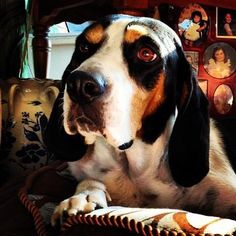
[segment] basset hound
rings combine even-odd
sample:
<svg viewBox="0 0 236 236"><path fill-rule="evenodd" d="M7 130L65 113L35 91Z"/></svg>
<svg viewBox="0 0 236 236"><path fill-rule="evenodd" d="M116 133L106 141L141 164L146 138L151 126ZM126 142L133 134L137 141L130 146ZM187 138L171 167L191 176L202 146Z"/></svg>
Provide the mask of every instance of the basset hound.
<svg viewBox="0 0 236 236"><path fill-rule="evenodd" d="M56 208L52 218L53 224L57 221L65 210L70 215L80 212L89 212L99 207L105 207L109 205L117 205L133 207L172 208L177 208L199 213L236 219L236 176L225 153L220 134L209 116L207 99L199 87L191 67L186 58L179 38L173 30L163 23L154 19L143 17L134 17L122 15L111 15L91 24L77 37L75 48L72 58L63 75L62 88L54 105L45 135L48 148L60 158L69 161L69 166L72 173L77 179L79 183L74 195L60 203Z"/></svg>

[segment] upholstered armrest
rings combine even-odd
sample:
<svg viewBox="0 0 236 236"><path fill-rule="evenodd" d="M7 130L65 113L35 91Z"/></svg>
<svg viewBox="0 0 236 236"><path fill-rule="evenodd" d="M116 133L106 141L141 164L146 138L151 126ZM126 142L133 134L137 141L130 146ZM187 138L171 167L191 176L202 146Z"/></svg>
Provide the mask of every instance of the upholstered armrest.
<svg viewBox="0 0 236 236"><path fill-rule="evenodd" d="M115 206L96 210L88 214L72 216L66 218L60 228L60 235L137 235L180 235L190 234L197 235L211 234L224 235L232 235L236 233L236 221L214 217L201 215L174 209L166 209L134 208ZM45 167L37 171L33 175L29 176L19 193L19 198L21 202L31 214L34 221L36 230L39 235L47 235L50 227L50 218L54 208L58 202L72 195L76 186L76 182L69 176L65 164L55 168Z"/></svg>
<svg viewBox="0 0 236 236"><path fill-rule="evenodd" d="M234 234L236 231L236 222L232 220L213 217L172 209L164 209L158 208L154 209L142 208L114 207L109 207L107 208L93 211L90 214L73 216L68 218L64 224L63 230L68 230L69 228L77 225L79 230L79 225L83 224L92 225L90 226L97 225L101 227L110 227L123 228L140 235L159 235L161 232L179 234L177 233L196 234L219 234L223 235Z"/></svg>

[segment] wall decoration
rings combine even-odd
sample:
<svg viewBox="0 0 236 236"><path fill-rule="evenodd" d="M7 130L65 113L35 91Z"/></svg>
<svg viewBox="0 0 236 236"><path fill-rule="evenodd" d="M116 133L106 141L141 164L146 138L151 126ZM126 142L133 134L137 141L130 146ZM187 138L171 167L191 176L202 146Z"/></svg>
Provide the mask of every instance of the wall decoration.
<svg viewBox="0 0 236 236"><path fill-rule="evenodd" d="M214 105L217 111L221 114L225 114L229 112L230 111L233 104L233 94L231 89L228 85L222 84L219 86L218 86L214 94Z"/></svg>
<svg viewBox="0 0 236 236"><path fill-rule="evenodd" d="M220 38L236 38L236 10L227 9L223 8L216 8L216 36Z"/></svg>
<svg viewBox="0 0 236 236"><path fill-rule="evenodd" d="M205 50L204 57L204 67L208 74L213 77L220 79L226 78L233 74L235 72L236 66L236 53L234 49L229 44L221 42L217 43L215 43L211 45Z"/></svg>
<svg viewBox="0 0 236 236"><path fill-rule="evenodd" d="M200 87L204 93L206 95L207 95L208 85L208 81L206 80L198 80L198 83Z"/></svg>
<svg viewBox="0 0 236 236"><path fill-rule="evenodd" d="M194 51L185 51L185 54L188 61L191 65L193 69L194 73L195 71L196 77L198 74L198 69L199 57L199 53Z"/></svg>
<svg viewBox="0 0 236 236"><path fill-rule="evenodd" d="M228 9L210 6L206 4L189 3L184 6L181 4L168 4L163 7L159 7L160 13L160 19L163 20L173 28L180 38L182 43L183 48L186 54L186 59L188 59L193 68L196 73L196 77L203 92L205 93L209 100L209 104L210 114L213 118L220 119L223 117L236 117L236 92L235 94L236 88L236 9L232 10L230 4ZM231 13L225 17L232 18L230 25L233 35L227 35L223 31L225 22L224 17L226 13ZM171 19L175 19L174 24L167 21L168 15L165 9L174 9L170 17ZM201 20L201 23L194 22L194 17L199 20ZM217 56L212 54L216 54L217 49L222 48L222 50L218 50ZM203 29L202 31L196 30L197 27ZM217 62L221 56L221 62Z"/></svg>
<svg viewBox="0 0 236 236"><path fill-rule="evenodd" d="M200 5L196 4L190 4L184 8L181 12L180 16L178 20L178 29L180 37L181 37L186 45L191 46L198 46L207 39L208 30L209 26L209 20L207 15L205 11Z"/></svg>

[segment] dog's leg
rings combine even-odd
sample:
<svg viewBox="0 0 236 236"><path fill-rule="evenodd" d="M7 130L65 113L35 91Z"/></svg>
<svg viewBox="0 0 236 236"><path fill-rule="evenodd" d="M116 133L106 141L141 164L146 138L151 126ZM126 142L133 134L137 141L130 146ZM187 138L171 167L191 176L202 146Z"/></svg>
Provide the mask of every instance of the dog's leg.
<svg viewBox="0 0 236 236"><path fill-rule="evenodd" d="M110 195L108 193L104 184L100 182L93 180L84 180L78 184L75 194L71 197L61 202L55 209L52 217L51 220L52 225L56 224L57 220L61 220L64 213L66 212L69 216L71 215L75 215L78 213L87 213L92 211L98 208L102 208L107 207L107 201L111 201Z"/></svg>

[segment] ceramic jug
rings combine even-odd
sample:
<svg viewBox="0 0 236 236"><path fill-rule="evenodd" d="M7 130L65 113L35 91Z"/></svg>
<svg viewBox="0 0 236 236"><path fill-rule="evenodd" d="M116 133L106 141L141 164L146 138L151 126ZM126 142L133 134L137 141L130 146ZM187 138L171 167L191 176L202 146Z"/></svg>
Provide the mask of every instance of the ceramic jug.
<svg viewBox="0 0 236 236"><path fill-rule="evenodd" d="M59 91L58 87L59 85L58 81L46 79L24 79L12 78L5 81L1 81L0 85L2 94L2 114L3 118L2 125L2 133L1 158L6 159L9 169L11 175L17 175L28 170L33 170L48 164L50 161L51 155L47 150L43 142L42 134L46 126L55 100Z"/></svg>

